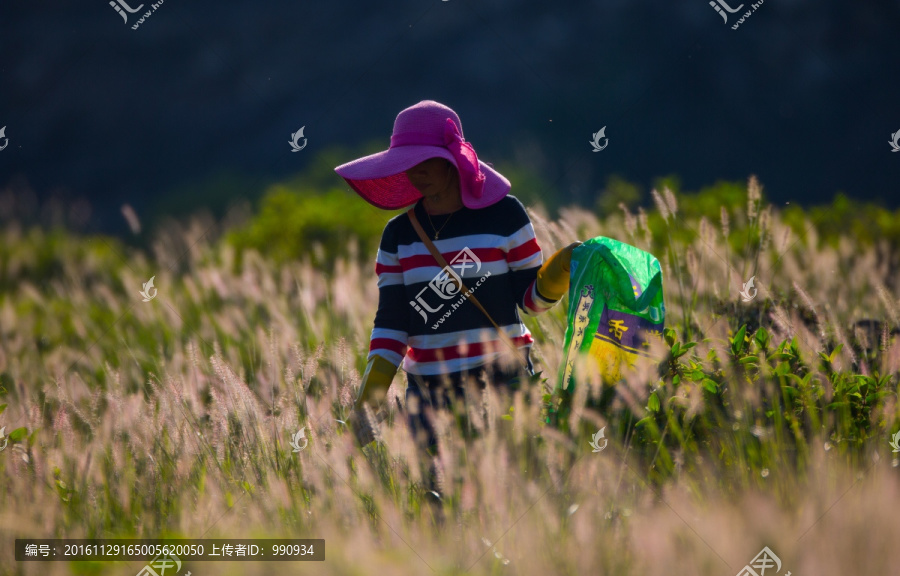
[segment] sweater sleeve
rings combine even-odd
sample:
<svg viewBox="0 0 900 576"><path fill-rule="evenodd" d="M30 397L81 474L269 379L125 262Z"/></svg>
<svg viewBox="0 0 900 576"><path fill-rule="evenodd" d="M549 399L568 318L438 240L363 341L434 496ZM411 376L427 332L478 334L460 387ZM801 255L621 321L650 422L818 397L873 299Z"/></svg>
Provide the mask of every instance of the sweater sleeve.
<svg viewBox="0 0 900 576"><path fill-rule="evenodd" d="M533 315L542 313L552 307L556 302L546 300L538 292L536 286L537 273L543 261L542 252L536 238L533 226L522 204L516 199L517 210L513 217L520 226L508 239L506 258L510 270L513 295L518 305L525 313Z"/></svg>
<svg viewBox="0 0 900 576"><path fill-rule="evenodd" d="M400 365L407 351L409 312L410 308L407 302L402 269L399 259L398 245L393 233L393 228L390 223L385 228L376 258L376 273L378 278L379 300L369 347L369 359L374 355L381 356L396 366Z"/></svg>

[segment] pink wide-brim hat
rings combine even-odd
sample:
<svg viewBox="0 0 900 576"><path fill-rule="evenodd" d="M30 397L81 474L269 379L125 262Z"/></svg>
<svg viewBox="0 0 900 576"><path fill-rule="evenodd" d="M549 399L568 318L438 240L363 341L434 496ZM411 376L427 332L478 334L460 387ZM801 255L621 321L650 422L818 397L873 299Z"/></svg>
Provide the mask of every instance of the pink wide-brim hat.
<svg viewBox="0 0 900 576"><path fill-rule="evenodd" d="M479 160L471 144L464 140L460 118L451 108L434 101L426 100L407 108L399 113L395 120L389 149L336 167L335 171L361 196L376 207L392 210L410 206L423 196L410 182L404 171L430 158L441 157L451 162L458 169L462 202L467 208L478 209L494 204L510 192L510 182L487 164Z"/></svg>

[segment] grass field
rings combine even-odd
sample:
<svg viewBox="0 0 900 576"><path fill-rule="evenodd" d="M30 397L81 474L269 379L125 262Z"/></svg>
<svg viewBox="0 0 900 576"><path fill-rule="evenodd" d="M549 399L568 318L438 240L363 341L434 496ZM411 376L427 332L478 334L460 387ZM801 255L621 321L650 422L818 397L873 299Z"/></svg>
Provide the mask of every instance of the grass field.
<svg viewBox="0 0 900 576"><path fill-rule="evenodd" d="M604 217L573 208L550 220L537 209L531 213L544 253L578 239L606 235L654 252L664 266L668 329L659 364L637 370L613 388L592 377L580 387L562 430L543 424L544 396L555 383L565 327L565 302L541 317L525 320L537 340L534 355L546 381L512 397L485 396L486 417L472 419L478 437L466 440L448 416L439 420L443 499L438 507L425 499L422 462L398 411L384 424L382 445L362 453L344 425L364 364L377 298L372 255L342 258L326 271L300 259L279 264L252 250L238 254L221 229L203 218L162 230L146 253L105 237L81 237L6 223L0 239L0 424L10 439L0 458L0 575L135 575L145 562L15 562L14 538L317 538L326 540L325 562L186 562L179 575L334 574L698 575L735 576L767 545L784 565L763 575L883 575L900 573L898 456L888 442L900 426L897 398L900 363L898 247L887 243L862 244L852 236L821 242L811 225L789 226L777 210L762 205L752 181L746 206L730 207L718 221L683 216L673 193L658 194L652 213L619 211ZM597 454L589 444L591 435L605 425L608 446ZM755 275L756 298L745 304L738 292ZM297 454L288 442L303 427L309 444ZM152 275L158 294L145 303L138 292ZM403 406L403 374L395 377L390 396Z"/></svg>

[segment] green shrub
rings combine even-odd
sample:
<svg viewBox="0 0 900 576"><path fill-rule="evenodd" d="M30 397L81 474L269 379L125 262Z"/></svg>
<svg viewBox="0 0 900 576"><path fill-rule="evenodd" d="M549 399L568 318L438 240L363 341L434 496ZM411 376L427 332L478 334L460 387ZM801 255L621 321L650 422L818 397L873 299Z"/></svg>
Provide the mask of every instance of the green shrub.
<svg viewBox="0 0 900 576"><path fill-rule="evenodd" d="M394 213L375 208L353 193L334 188L323 193L307 189L296 189L281 185L271 187L262 199L259 212L248 225L229 234L229 241L240 251L249 248L258 250L261 254L277 263L309 257L314 266L329 269L338 257L350 256L352 241L358 242L358 256L373 260L384 226Z"/></svg>

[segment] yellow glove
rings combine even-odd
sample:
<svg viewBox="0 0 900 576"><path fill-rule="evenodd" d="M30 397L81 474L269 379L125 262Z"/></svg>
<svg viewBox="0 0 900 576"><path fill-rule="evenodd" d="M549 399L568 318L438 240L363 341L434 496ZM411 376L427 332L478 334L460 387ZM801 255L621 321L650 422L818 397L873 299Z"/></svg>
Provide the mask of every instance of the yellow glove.
<svg viewBox="0 0 900 576"><path fill-rule="evenodd" d="M568 291L570 280L569 276L572 251L582 242L575 242L556 252L542 265L537 274L537 290L542 297L550 301L558 301Z"/></svg>
<svg viewBox="0 0 900 576"><path fill-rule="evenodd" d="M373 405L373 400L379 400L383 398L391 384L393 377L397 371L397 367L387 360L378 355L373 355L369 360L365 371L363 375L358 397L355 403L356 408L360 408L364 402L368 402Z"/></svg>

